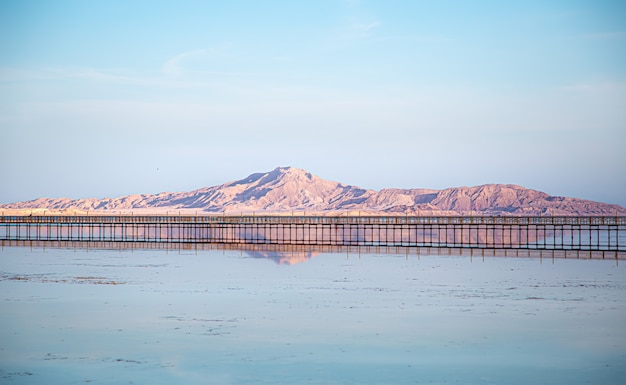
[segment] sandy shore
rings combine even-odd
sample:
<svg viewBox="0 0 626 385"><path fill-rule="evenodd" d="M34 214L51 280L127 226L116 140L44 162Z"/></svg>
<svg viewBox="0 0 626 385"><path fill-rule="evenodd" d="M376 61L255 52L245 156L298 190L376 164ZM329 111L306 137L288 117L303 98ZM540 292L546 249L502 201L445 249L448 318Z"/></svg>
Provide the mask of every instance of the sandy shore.
<svg viewBox="0 0 626 385"><path fill-rule="evenodd" d="M140 216L144 215L155 216L264 216L366 216L407 216L403 213L393 213L377 211L356 210L350 211L345 210L329 211L308 211L304 210L282 211L236 211L210 212L194 209L176 209L148 208L121 210L90 210L64 209L46 209L39 208L35 209L0 209L0 215L5 216L72 216L76 215L111 216L119 215L130 216ZM421 216L481 216L485 214L478 212L472 212L462 213L450 211L424 211L419 214Z"/></svg>

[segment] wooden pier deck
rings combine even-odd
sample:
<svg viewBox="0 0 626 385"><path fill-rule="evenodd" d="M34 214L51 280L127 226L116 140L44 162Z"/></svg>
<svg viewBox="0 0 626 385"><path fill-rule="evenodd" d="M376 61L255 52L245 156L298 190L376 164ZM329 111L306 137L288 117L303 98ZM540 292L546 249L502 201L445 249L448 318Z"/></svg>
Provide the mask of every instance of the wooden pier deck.
<svg viewBox="0 0 626 385"><path fill-rule="evenodd" d="M577 217L565 216L535 217L453 216L437 217L403 216L232 216L221 215L193 216L131 215L43 216L0 216L0 240L31 241L60 241L243 244L322 246L427 247L448 248L546 250L613 251L626 252L626 217Z"/></svg>

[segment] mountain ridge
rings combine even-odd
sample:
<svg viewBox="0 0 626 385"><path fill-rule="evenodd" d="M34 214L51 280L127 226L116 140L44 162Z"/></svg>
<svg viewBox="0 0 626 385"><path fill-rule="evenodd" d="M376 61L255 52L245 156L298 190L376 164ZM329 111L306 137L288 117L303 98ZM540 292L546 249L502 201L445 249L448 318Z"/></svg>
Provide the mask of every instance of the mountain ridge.
<svg viewBox="0 0 626 385"><path fill-rule="evenodd" d="M34 200L0 205L1 209L26 210L30 209L98 211L151 210L155 211L176 210L194 210L209 213L237 212L246 213L262 212L269 213L282 213L297 210L322 213L353 212L394 215L454 215L463 214L516 215L626 215L626 209L618 205L566 197L552 196L547 193L513 184L486 184L472 187L462 186L440 190L420 188L410 189L387 188L377 191L323 179L305 170L291 167L278 167L270 172L251 174L245 178L214 186L201 188L187 192L165 192L154 194L135 194L114 198L89 198L81 199L59 198L39 198Z"/></svg>

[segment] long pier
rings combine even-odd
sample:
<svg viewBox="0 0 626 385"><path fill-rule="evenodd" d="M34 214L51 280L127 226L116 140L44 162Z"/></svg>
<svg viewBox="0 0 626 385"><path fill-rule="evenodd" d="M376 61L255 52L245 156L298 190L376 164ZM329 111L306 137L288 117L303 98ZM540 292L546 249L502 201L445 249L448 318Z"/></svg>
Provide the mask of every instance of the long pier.
<svg viewBox="0 0 626 385"><path fill-rule="evenodd" d="M595 217L552 216L548 217L448 216L439 217L403 216L238 216L216 215L212 216L112 215L37 216L0 216L0 240L17 241L75 241L100 242L191 243L325 246L426 247L447 248L550 250L611 251L626 252L626 217Z"/></svg>

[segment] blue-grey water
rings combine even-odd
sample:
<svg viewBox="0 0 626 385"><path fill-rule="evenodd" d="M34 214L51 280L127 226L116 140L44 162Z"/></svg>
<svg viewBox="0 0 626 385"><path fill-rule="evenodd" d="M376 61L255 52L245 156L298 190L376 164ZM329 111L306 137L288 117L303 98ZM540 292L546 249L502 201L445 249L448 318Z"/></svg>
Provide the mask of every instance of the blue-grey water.
<svg viewBox="0 0 626 385"><path fill-rule="evenodd" d="M242 251L104 250L4 247L0 252L0 384L486 384L623 384L626 377L626 267L613 260L476 256L335 253L275 255Z"/></svg>

